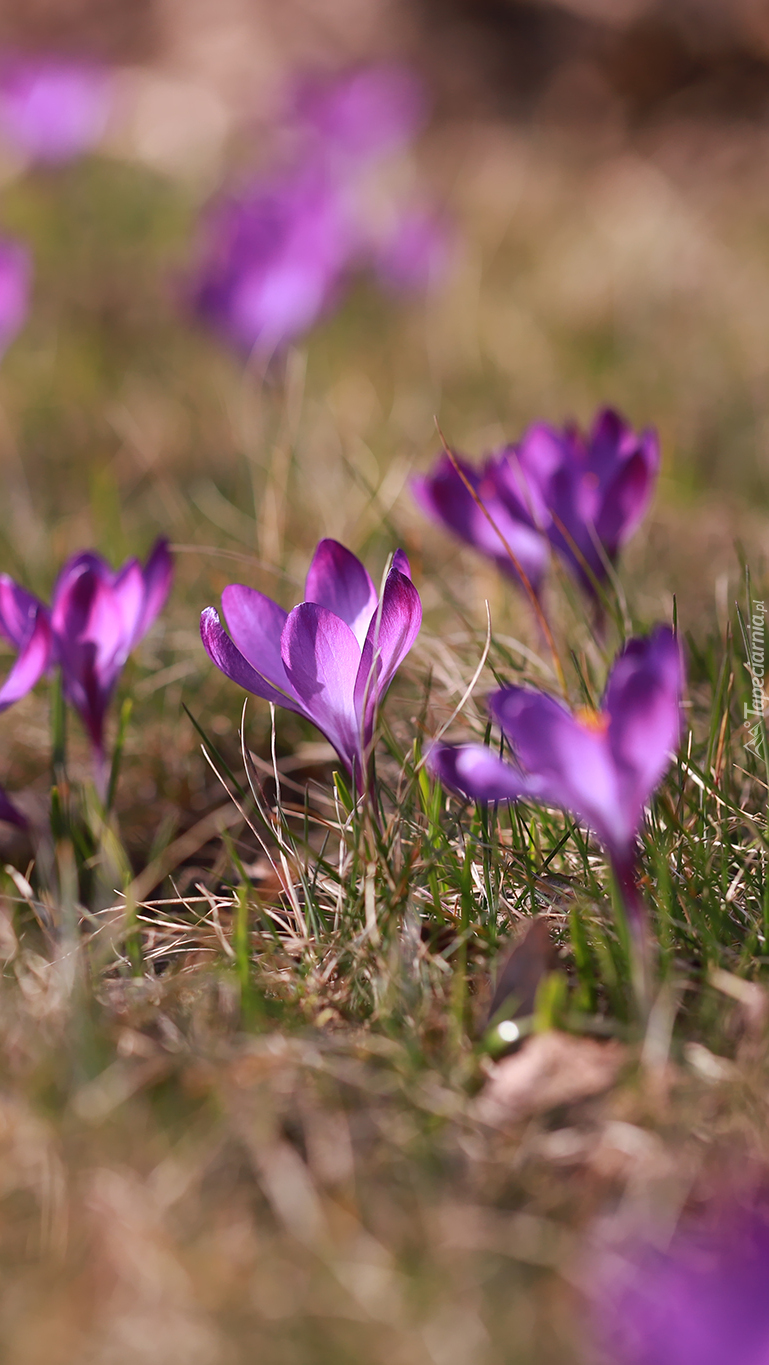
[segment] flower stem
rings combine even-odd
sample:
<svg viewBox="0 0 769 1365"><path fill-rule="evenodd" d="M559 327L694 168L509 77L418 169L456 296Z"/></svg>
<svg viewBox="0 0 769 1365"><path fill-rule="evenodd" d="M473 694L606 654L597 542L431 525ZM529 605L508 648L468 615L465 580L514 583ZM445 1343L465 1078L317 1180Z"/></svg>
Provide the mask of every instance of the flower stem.
<svg viewBox="0 0 769 1365"><path fill-rule="evenodd" d="M637 861L635 849L625 854L612 856L611 863L626 921L629 938L631 978L635 997L642 1019L646 1018L650 1006L651 974L651 945L647 909L639 891L637 875Z"/></svg>
<svg viewBox="0 0 769 1365"><path fill-rule="evenodd" d="M64 698L61 671L57 669L52 680L51 691L51 737L52 773L54 785L61 785L62 779L66 774L66 708Z"/></svg>
<svg viewBox="0 0 769 1365"><path fill-rule="evenodd" d="M118 731L110 768L108 784L106 795L106 810L110 812L114 801L126 735L132 711L132 698L126 698L121 708Z"/></svg>

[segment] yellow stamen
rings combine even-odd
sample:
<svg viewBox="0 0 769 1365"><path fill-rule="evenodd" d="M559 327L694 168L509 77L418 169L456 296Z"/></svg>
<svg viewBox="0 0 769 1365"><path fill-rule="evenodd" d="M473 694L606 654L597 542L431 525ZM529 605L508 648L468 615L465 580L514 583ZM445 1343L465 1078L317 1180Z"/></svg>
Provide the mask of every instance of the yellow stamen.
<svg viewBox="0 0 769 1365"><path fill-rule="evenodd" d="M601 734L606 732L609 722L609 718L607 714L589 707L579 707L575 712L575 718L581 726L589 731Z"/></svg>

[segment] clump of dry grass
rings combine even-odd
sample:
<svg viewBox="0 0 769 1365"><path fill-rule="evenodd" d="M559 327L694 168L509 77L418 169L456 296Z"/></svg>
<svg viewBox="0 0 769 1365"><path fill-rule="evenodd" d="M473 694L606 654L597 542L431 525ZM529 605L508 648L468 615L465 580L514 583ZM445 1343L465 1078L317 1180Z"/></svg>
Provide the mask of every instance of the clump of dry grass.
<svg viewBox="0 0 769 1365"><path fill-rule="evenodd" d="M4 953L12 954L3 989L0 1022L5 1075L0 1113L2 1183L0 1336L7 1361L189 1361L272 1360L529 1361L581 1360L586 1344L584 1302L606 1249L637 1227L676 1219L679 1208L736 1179L743 1198L760 1182L765 1155L765 1044L761 1026L741 1005L731 1020L711 990L713 1013L739 1042L735 1061L719 1061L701 1044L676 1060L668 1057L660 1015L641 1049L626 1046L602 1075L585 1077L584 1041L563 1035L561 1073L551 1057L529 1090L513 1073L526 1054L510 1058L506 1107L494 1113L474 1098L478 1064L446 1034L446 1018L433 1020L433 1035L341 1027L331 1014L308 1029L302 1000L242 1031L235 982L222 967L107 983L92 995L84 982L86 963L44 959L14 940L7 916ZM278 996L272 972L254 972L267 1001Z"/></svg>

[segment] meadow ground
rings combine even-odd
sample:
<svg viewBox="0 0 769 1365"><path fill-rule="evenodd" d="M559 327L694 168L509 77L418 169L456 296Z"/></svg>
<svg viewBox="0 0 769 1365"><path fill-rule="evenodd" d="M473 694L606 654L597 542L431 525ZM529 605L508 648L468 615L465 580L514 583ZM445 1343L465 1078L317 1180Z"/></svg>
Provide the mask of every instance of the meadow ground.
<svg viewBox="0 0 769 1365"><path fill-rule="evenodd" d="M71 721L66 774L58 767L59 839L50 837L50 696L43 685L2 718L2 777L37 829L35 845L6 830L0 918L0 1351L6 1364L215 1365L237 1362L538 1365L595 1360L590 1302L611 1247L650 1230L658 1238L717 1191L750 1199L764 1188L767 1154L767 765L746 747L748 603L767 595L769 182L766 133L681 124L627 145L495 126L445 126L432 134L427 160L463 234L451 283L425 304L390 304L362 284L337 315L264 377L183 318L178 302L195 197L189 189L133 164L98 158L6 187L2 225L33 242L37 271L33 316L0 371L1 567L45 597L65 556L92 545L117 564L165 533L175 547L176 581L170 604L123 674L119 700L131 699L115 813L105 821L89 788L86 740ZM486 694L499 678L547 684L552 669L520 593L422 519L407 484L440 450L435 418L450 444L476 458L538 418L587 421L606 402L661 433L664 464L655 506L625 554L606 638L597 639L570 582L554 577L548 601L573 701L595 698L622 635L675 616L687 656L687 734L646 822L643 888L659 944L650 1011L635 1007L627 942L602 853L567 817L527 807L485 815L440 792L419 765L424 746L466 698L447 737L484 737ZM330 748L298 717L249 700L240 737L243 695L210 664L198 639L198 614L236 580L294 604L319 537L338 537L378 575L398 544L407 549L426 613L421 636L386 700L378 753L382 820L349 819ZM496 962L534 913L548 922L554 957L535 958L534 1037L500 1063L484 1029Z"/></svg>

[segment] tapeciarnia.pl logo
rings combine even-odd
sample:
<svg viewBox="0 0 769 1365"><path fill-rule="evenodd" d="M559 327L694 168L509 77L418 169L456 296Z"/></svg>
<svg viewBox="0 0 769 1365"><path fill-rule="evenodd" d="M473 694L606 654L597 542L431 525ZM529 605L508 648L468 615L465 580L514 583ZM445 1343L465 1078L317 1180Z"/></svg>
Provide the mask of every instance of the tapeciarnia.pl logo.
<svg viewBox="0 0 769 1365"><path fill-rule="evenodd" d="M749 658L746 666L751 677L751 704L744 703L744 719L749 731L750 737L746 743L746 748L760 757L764 758L764 728L763 723L765 699L764 694L765 664L765 623L766 607L764 601L753 599L749 633ZM750 721L749 717L755 717L754 722Z"/></svg>

